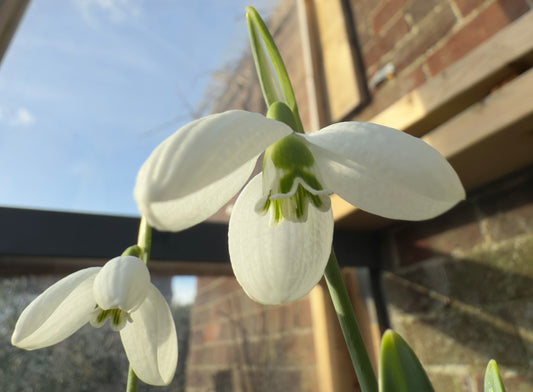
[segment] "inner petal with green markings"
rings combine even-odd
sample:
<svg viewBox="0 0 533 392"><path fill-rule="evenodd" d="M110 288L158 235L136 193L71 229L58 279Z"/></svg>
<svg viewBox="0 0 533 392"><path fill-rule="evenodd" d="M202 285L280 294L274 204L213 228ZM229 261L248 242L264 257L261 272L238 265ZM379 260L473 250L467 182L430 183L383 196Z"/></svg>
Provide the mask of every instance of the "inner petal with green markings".
<svg viewBox="0 0 533 392"><path fill-rule="evenodd" d="M95 311L91 317L90 323L93 327L98 328L105 324L106 320L109 319L111 329L115 331L119 331L124 328L127 322L132 321L131 317L128 312L125 311L118 308L105 310L96 305Z"/></svg>
<svg viewBox="0 0 533 392"><path fill-rule="evenodd" d="M308 204L310 203L320 211L327 211L330 207L329 190L324 189L319 170L315 163L313 155L307 145L308 141L294 132L268 147L265 152L263 164L263 198L256 204L256 212L263 214L270 210L271 224L278 224L284 219L295 222L305 222L307 218Z"/></svg>

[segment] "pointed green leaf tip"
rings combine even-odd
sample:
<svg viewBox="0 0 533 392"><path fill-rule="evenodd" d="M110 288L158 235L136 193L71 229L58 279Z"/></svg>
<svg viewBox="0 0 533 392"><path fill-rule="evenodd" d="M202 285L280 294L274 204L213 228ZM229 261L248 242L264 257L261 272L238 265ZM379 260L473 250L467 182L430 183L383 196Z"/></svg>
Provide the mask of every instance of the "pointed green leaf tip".
<svg viewBox="0 0 533 392"><path fill-rule="evenodd" d="M303 127L299 115L294 92L285 66L275 42L266 25L256 10L249 5L246 9L246 17L252 53L257 73L266 103L269 108L274 102L278 101L286 103L294 115L297 126L297 128L292 128L303 132Z"/></svg>
<svg viewBox="0 0 533 392"><path fill-rule="evenodd" d="M485 374L484 383L484 392L505 392L505 389L501 380L497 364L495 360L490 360L487 366Z"/></svg>
<svg viewBox="0 0 533 392"><path fill-rule="evenodd" d="M433 392L434 390L423 368L416 355L404 340L398 334L391 330L387 330L382 337L379 370L380 388L380 392Z"/></svg>

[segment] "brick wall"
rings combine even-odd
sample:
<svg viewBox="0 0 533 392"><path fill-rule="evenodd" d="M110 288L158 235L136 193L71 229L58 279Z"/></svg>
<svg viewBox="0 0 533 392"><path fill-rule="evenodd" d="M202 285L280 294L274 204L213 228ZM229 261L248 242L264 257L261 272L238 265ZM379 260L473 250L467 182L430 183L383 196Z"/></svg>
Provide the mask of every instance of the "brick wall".
<svg viewBox="0 0 533 392"><path fill-rule="evenodd" d="M262 306L249 299L233 277L199 277L197 286L198 292L192 310L192 328L190 347L187 365L187 392L225 391L240 392L282 391L307 392L317 391L316 362L314 350L311 311L308 296L291 304L276 306Z"/></svg>
<svg viewBox="0 0 533 392"><path fill-rule="evenodd" d="M383 280L391 326L406 338L423 362L437 391L483 391L483 374L488 359L495 358L502 369L507 391L530 391L533 387L530 365L533 361L532 333L533 327L533 172L531 168L472 192L466 201L445 215L427 222L399 224L382 232L385 260L389 267ZM368 120L402 97L439 73L532 8L532 3L526 0L431 0L423 1L395 0L387 1L353 0L352 5L368 78L390 61L396 68L395 78L374 89L372 103L355 117L359 120Z"/></svg>
<svg viewBox="0 0 533 392"><path fill-rule="evenodd" d="M438 391L482 391L482 377L488 359L493 358L499 363L507 390L514 391L530 391L533 387L533 376L530 368L533 357L533 167L475 192L463 203L445 215L426 222L399 225L386 231L389 271L384 274L384 284L391 324L414 348L427 370Z"/></svg>
<svg viewBox="0 0 533 392"><path fill-rule="evenodd" d="M373 91L373 103L356 117L361 120L369 119L406 94L441 72L481 43L531 9L533 4L527 0L365 0L351 0L351 4L364 63L368 79L389 62L395 66L396 72L395 79Z"/></svg>
<svg viewBox="0 0 533 392"><path fill-rule="evenodd" d="M486 363L492 356L500 363L508 391L530 391L533 387L529 363L533 363L533 233L533 167L472 193L465 202L444 216L426 222L394 225L377 233L383 240L383 255L388 267L383 280L391 325L405 337L419 355L438 391L482 391L481 381ZM249 300L232 277L201 277L198 282L198 294L192 312L192 338L187 367L187 391L260 391L265 390L318 391L310 305L307 297L295 303L276 307L262 307ZM353 118L361 121L368 120L408 93L432 78L533 7L531 0L350 0L368 80L389 61L396 67L395 77L372 90L372 102ZM296 2L292 0L283 2L270 23L291 77L305 126L308 122L307 98L297 24ZM236 71L227 78L227 86L218 100L214 111L238 108L261 112L265 110L250 54L246 53Z"/></svg>

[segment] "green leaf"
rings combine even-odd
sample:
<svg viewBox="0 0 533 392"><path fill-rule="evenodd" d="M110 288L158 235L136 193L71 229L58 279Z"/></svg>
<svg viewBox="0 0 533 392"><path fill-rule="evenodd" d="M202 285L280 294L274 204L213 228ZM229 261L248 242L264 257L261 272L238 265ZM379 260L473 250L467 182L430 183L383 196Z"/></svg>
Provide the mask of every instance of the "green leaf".
<svg viewBox="0 0 533 392"><path fill-rule="evenodd" d="M404 340L398 334L391 330L387 330L384 334L381 342L380 361L379 367L381 371L379 375L381 392L432 392L434 389L428 377L416 355Z"/></svg>
<svg viewBox="0 0 533 392"><path fill-rule="evenodd" d="M285 103L292 111L297 122L298 132L303 132L303 127L299 115L294 93L286 68L276 45L266 25L257 12L253 7L249 6L246 9L246 15L250 41L253 56L266 104L269 108L276 101Z"/></svg>
<svg viewBox="0 0 533 392"><path fill-rule="evenodd" d="M485 374L484 383L484 392L505 392L505 389L501 380L497 364L495 360L490 360L488 363Z"/></svg>

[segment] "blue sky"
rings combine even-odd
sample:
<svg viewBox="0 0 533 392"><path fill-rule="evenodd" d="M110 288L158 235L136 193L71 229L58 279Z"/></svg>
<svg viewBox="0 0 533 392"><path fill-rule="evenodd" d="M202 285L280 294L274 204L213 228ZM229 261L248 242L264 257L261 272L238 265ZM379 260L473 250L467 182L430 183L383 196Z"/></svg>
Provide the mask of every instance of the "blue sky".
<svg viewBox="0 0 533 392"><path fill-rule="evenodd" d="M273 1L216 0L32 0L14 38L0 66L0 165L3 169L0 178L0 205L5 206L138 216L132 194L137 170L155 146L178 128L191 120L198 104L203 101L211 74L238 57L248 45L244 9L249 2L266 15ZM195 282L193 278L185 277L173 281L173 286L180 294L178 301L187 302L194 294Z"/></svg>
<svg viewBox="0 0 533 392"><path fill-rule="evenodd" d="M248 2L243 0L200 0L194 1L154 0L32 0L12 43L0 66L0 163L4 170L0 178L0 205L125 215L137 215L137 209L131 195L137 170L155 146L180 126L191 120L195 108L204 96L211 74L239 55L247 44L244 8ZM259 10L267 11L261 4L271 4L268 0L250 2Z"/></svg>

